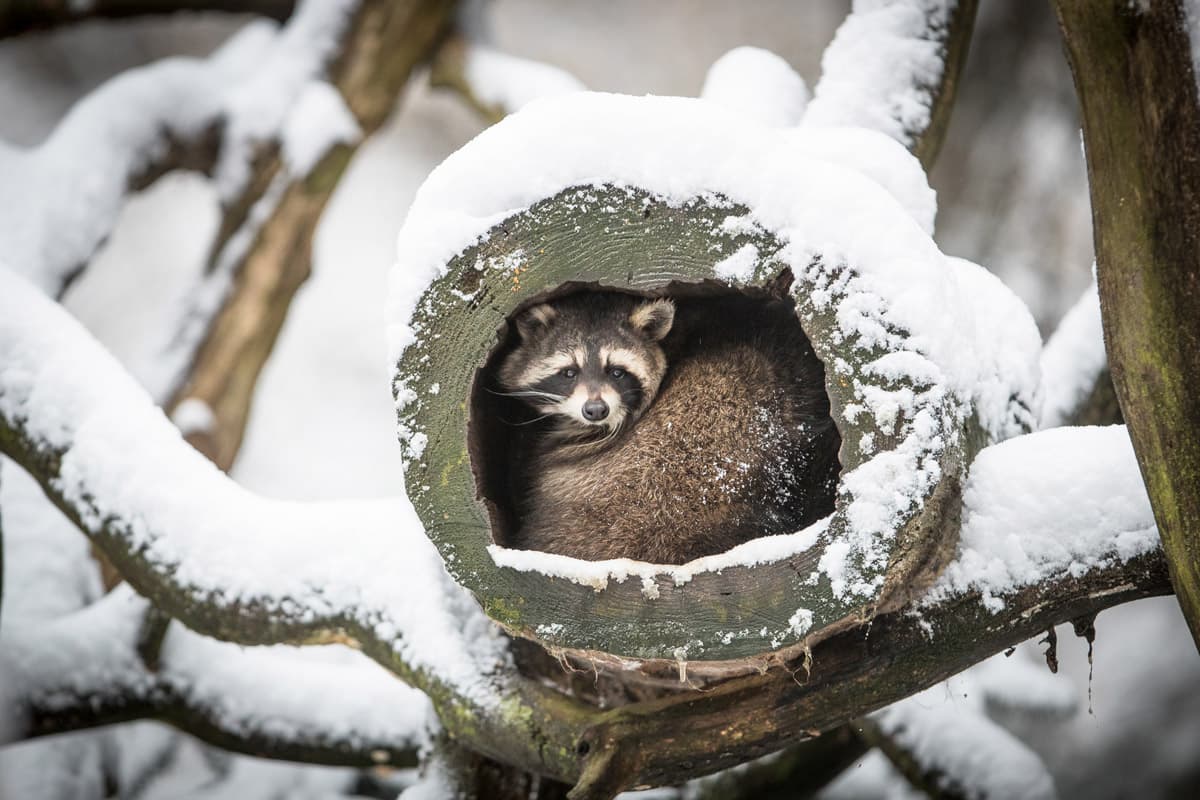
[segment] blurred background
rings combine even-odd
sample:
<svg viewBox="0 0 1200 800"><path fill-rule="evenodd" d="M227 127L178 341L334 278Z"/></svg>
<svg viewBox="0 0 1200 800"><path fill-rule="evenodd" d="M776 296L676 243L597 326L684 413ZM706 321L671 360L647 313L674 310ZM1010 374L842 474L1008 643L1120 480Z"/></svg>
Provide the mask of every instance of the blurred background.
<svg viewBox="0 0 1200 800"><path fill-rule="evenodd" d="M232 472L241 483L268 495L301 499L390 496L402 488L383 332L383 305L396 235L416 188L436 164L479 132L485 123L454 94L429 88L424 72L416 74L385 127L359 149L315 232L313 275L300 290L258 385L245 440ZM1073 87L1049 4L1005 3L983 1L946 143L931 178L940 198L936 237L945 252L975 261L994 271L1028 303L1045 335L1089 283L1092 258L1090 210ZM1200 661L1172 597L1127 604L1098 617L1094 664L1089 672L1086 644L1064 627L1058 632L1061 673L1079 700L1074 715L995 709L992 714L1044 758L1063 797L1200 797ZM697 95L709 65L732 47L751 44L776 52L815 86L822 50L847 12L848 2L661 0L653 4L631 0L494 0L483 10L489 35L497 49L564 68L592 89L633 94ZM155 723L132 723L0 749L0 798L332 797L373 792L372 780L345 770L305 767L224 754ZM130 200L98 259L67 295L67 306L140 377L151 382L218 222L217 194L203 176L176 172ZM205 55L248 21L245 16L200 14L113 22L96 21L0 41L0 137L13 146L35 147L79 97L122 70L171 55ZM912 792L881 758L869 756L826 790L829 797L905 797ZM65 548L86 548L84 540L23 482L9 464L5 468L0 503L30 508L41 502L38 536ZM32 582L15 576L38 552L16 529L6 545L4 618L53 606L53 598L8 593ZM103 591L98 574L74 576L82 602ZM1041 663L1040 648L1028 643L1011 657Z"/></svg>

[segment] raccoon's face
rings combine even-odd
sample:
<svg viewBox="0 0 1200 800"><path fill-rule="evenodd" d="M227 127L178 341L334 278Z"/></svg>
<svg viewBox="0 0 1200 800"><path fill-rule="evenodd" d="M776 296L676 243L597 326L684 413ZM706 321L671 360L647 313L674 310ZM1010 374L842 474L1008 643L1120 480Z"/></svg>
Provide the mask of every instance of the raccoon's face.
<svg viewBox="0 0 1200 800"><path fill-rule="evenodd" d="M501 385L508 394L521 398L543 414L557 417L560 433L599 434L614 432L638 417L652 402L666 370L666 360L659 342L669 331L674 320L674 304L669 300L644 300L616 294L585 293L528 309L515 320L521 341L501 364L499 375Z"/></svg>

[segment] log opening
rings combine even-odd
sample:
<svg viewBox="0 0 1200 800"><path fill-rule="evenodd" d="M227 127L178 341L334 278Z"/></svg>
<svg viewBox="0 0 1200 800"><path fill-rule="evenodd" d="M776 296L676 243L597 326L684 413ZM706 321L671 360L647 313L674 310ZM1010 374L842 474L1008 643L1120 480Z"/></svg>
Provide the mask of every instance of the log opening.
<svg viewBox="0 0 1200 800"><path fill-rule="evenodd" d="M721 412L725 400L740 400L731 384L743 375L733 363L728 383L721 376L701 387L686 383L699 364L724 364L743 348L789 363L774 364L777 374L799 377L798 368L806 369L807 382L793 380L779 406L772 407L767 429L781 431L805 452L772 453L783 468L748 492L735 484L738 466L728 468L735 478L725 478L729 455L712 448L710 457L699 456L701 464L713 463L708 482L711 493L741 491L763 510L754 523L738 522L733 512L721 511L728 519L717 541L692 542L682 539L671 546L686 554L674 563L729 549L720 545L781 533L790 533L833 512L841 435L830 413L823 366L799 320L789 290L794 279L787 269L770 285L735 288L719 281L671 282L657 291L629 292L595 283L569 282L520 304L497 332L496 345L471 382L468 421L468 451L477 490L489 513L492 543L511 548L540 549L521 537L522 501L532 492L531 477L541 466L537 448L558 421L536 409L525 398L506 391L499 377L500 365L522 345L516 320L533 308L583 302L617 305L668 298L674 307L674 324L661 343L667 369L656 398L669 397L657 418L669 420L690 402L679 393L704 391L695 401L701 418ZM640 507L655 502L622 474L606 485L618 496L582 500L587 513L576 520L579 528L601 541L609 530L618 535L634 521L608 518L605 511L619 513L624 503ZM607 458L623 463L641 458L648 470L629 467L638 474L695 465L699 453L680 461L677 447L663 455L636 441L638 421L621 429ZM717 443L742 452L782 450L775 441L760 445L745 441L756 432L737 425L749 415L746 409L731 409L733 419L681 420L697 427L719 426ZM693 518L714 513L697 506L696 496L672 495L679 508L655 510L631 507L630 514L651 522ZM818 432L814 440L795 441L798 435L781 418L785 400L790 408L803 402L819 407L819 419L801 423ZM661 442L653 421L640 440L645 443ZM712 447L713 440L693 435L696 448ZM591 545L598 549L622 550L616 541ZM705 475L692 478L704 492Z"/></svg>

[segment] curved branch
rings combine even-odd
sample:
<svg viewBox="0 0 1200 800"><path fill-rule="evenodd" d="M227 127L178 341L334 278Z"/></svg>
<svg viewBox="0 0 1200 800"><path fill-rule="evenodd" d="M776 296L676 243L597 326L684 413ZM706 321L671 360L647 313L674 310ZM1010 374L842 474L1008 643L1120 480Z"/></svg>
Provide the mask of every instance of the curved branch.
<svg viewBox="0 0 1200 800"><path fill-rule="evenodd" d="M46 624L17 626L5 633L0 661L7 689L17 704L18 730L5 730L13 741L138 719L158 719L225 750L266 757L341 766L416 766L418 751L427 745L432 715L426 698L370 665L308 658L273 648L243 648L211 640L175 625L166 637L161 658L153 666L143 663L139 638L148 620L158 612L122 586L89 607ZM321 696L338 697L332 706L318 701Z"/></svg>
<svg viewBox="0 0 1200 800"><path fill-rule="evenodd" d="M1123 429L1072 429L1022 437L985 450L976 460L966 492L965 544L943 581L924 602L818 643L779 653L785 666L718 686L603 712L508 672L505 645L471 599L451 581L407 502L307 503L265 501L239 488L189 447L136 386L63 310L21 279L0 270L0 448L33 474L53 501L108 554L133 586L190 627L218 638L249 644L354 640L374 659L429 695L445 727L457 740L492 759L564 781L579 781L575 797L604 797L632 785L673 785L775 751L901 699L1045 628L1135 598L1170 591L1161 554L1144 546L1155 531L1144 502ZM1029 537L1030 550L1046 556L1036 564L990 563L1012 548L986 549L990 524ZM1073 533L1094 530L1095 537L1078 545Z"/></svg>
<svg viewBox="0 0 1200 800"><path fill-rule="evenodd" d="M1195 199L1200 195L1200 107L1195 74L1194 9L1177 0L1148 4L1059 0L1055 4L1081 106L1093 215L1098 278L1105 336L1114 385L1129 428L1171 568L1172 581L1195 642L1200 646L1200 478L1200 395L1194 388L1200 369L1200 211Z"/></svg>
<svg viewBox="0 0 1200 800"><path fill-rule="evenodd" d="M821 125L845 125L875 129L892 137L912 151L928 171L936 158L947 127L961 70L966 58L977 8L977 0L891 0L890 2L856 5L823 55L821 75L804 122Z"/></svg>

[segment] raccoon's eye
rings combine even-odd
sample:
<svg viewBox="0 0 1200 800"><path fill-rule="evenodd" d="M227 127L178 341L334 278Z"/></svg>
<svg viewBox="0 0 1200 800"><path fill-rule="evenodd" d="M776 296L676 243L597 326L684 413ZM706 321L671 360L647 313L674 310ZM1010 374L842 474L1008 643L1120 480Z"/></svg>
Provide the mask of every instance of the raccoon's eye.
<svg viewBox="0 0 1200 800"><path fill-rule="evenodd" d="M626 373L625 369L619 368L609 368L609 375L614 379L619 379L623 377Z"/></svg>
<svg viewBox="0 0 1200 800"><path fill-rule="evenodd" d="M566 378L570 379L574 379L578 374L578 370L575 368L565 368L560 371L560 375Z"/></svg>

